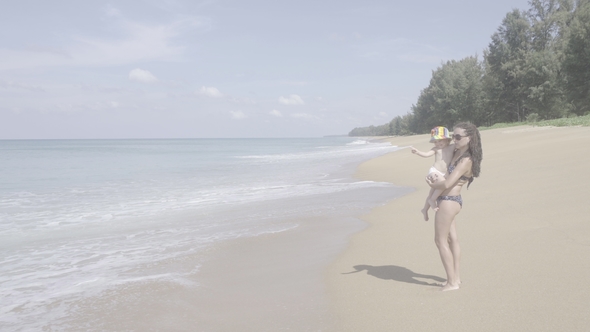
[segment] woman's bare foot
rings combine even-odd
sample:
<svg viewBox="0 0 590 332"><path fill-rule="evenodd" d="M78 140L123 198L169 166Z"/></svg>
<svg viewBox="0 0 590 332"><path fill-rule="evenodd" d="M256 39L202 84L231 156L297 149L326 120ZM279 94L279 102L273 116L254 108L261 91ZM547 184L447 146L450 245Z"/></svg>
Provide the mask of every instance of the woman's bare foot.
<svg viewBox="0 0 590 332"><path fill-rule="evenodd" d="M442 283L437 284L440 285L438 286L445 287L448 283L448 281L446 281ZM456 283L459 285L461 285L462 282L460 280Z"/></svg>
<svg viewBox="0 0 590 332"><path fill-rule="evenodd" d="M422 209L421 212L422 212L424 216L424 220L427 221L429 220L428 212L428 208L426 207Z"/></svg>
<svg viewBox="0 0 590 332"><path fill-rule="evenodd" d="M430 198L432 199L428 199L428 203L430 206L434 211L438 211L439 208L438 208L436 199Z"/></svg>
<svg viewBox="0 0 590 332"><path fill-rule="evenodd" d="M459 289L459 284L451 284L447 283L446 285L442 287L441 291L448 291L455 290Z"/></svg>

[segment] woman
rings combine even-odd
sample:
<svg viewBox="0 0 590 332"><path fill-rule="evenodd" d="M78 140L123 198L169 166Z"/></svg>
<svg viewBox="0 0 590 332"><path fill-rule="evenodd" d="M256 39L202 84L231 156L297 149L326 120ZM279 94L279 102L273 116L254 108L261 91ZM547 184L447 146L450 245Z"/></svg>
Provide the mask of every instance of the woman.
<svg viewBox="0 0 590 332"><path fill-rule="evenodd" d="M472 124L465 121L456 125L452 136L455 147L455 152L449 165L445 178L438 177L433 179L427 178L427 182L432 188L444 190L437 199L438 207L435 217L435 242L438 248L443 265L447 275L447 282L442 286L442 291L454 290L459 288L460 282L459 264L460 258L460 248L456 231L455 216L459 213L462 207L461 189L465 183L469 186L475 177L479 177L482 158L482 151L479 130Z"/></svg>

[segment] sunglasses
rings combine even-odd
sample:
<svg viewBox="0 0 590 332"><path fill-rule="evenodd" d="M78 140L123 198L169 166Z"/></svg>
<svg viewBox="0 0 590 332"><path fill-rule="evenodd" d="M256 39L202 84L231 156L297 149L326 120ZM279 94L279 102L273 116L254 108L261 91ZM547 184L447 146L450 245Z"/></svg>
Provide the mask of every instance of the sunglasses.
<svg viewBox="0 0 590 332"><path fill-rule="evenodd" d="M464 137L468 137L468 135L462 136L458 134L454 134L453 136L452 134L452 138L457 141L461 140Z"/></svg>

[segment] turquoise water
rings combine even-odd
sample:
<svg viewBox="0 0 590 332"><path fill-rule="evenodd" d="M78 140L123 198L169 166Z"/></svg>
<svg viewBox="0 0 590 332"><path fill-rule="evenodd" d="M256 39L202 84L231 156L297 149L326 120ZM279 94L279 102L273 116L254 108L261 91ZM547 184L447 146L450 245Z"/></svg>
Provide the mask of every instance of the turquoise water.
<svg viewBox="0 0 590 332"><path fill-rule="evenodd" d="M328 218L341 218L353 216L396 195L396 188L389 184L351 179L353 168L361 162L398 149L386 143L376 143L344 137L311 139L204 139L170 140L34 140L0 141L0 298L0 326L9 329L36 329L74 309L67 304L76 299L98 295L103 291L146 280L162 280L179 284L194 284L188 276L198 275L199 263L170 265L186 256L201 253L206 257L206 249L224 241L298 228L297 220L318 215Z"/></svg>

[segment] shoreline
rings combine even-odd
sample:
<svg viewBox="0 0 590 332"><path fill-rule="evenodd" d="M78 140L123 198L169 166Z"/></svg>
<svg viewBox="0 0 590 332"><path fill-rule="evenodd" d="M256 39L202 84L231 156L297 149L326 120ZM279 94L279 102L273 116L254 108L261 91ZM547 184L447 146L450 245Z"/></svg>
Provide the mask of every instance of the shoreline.
<svg viewBox="0 0 590 332"><path fill-rule="evenodd" d="M325 212L317 215L304 215L282 220L281 223L298 224L295 228L285 231L227 241L212 247L195 278L199 285L193 292L191 320L184 322L183 327L195 326L204 331L266 331L285 330L308 331L330 330L336 323L329 300L324 273L326 267L344 251L352 235L368 226L360 217L376 206L384 204L382 198L387 196L389 200L405 195L406 189L394 186L382 189L371 188L361 200L371 203L360 210L356 208L349 214ZM318 198L326 201L328 211L331 199L359 201L358 195L364 192L342 194L334 194L327 198ZM349 165L349 172L341 170L340 175L346 174L353 181L359 181L353 174L359 163Z"/></svg>
<svg viewBox="0 0 590 332"><path fill-rule="evenodd" d="M198 274L199 287L194 294L200 298L192 303L196 306L193 314L199 323L198 328L207 331L271 331L284 330L307 331L329 331L337 323L332 311L325 281L325 268L344 251L351 237L368 225L359 217L384 202L375 199L375 204L348 216L324 214L313 216L298 216L284 222L297 223L298 227L282 232L234 240L218 245L208 253L208 260L204 262ZM405 194L404 189L396 187L388 188L390 200Z"/></svg>
<svg viewBox="0 0 590 332"><path fill-rule="evenodd" d="M586 142L590 140L590 127L540 127L522 126L481 131L484 154L482 174L469 189L462 190L465 204L457 219L459 236L462 247L462 288L456 291L442 293L436 284L444 280L445 274L433 240L433 212L429 212L431 221L424 222L420 212L429 188L423 181L432 160L415 156L403 149L375 158L360 165L355 175L359 179L389 182L399 186L412 187L414 191L376 208L361 218L369 226L352 236L348 246L326 270L326 282L336 323L333 331L371 330L376 331L407 330L420 331L441 330L445 331L556 330L583 331L590 322L586 303L590 300L590 290L582 285L590 276L590 227L586 221L590 212L590 208L584 198L583 167L590 163ZM399 147L412 145L421 150L430 149L429 134L386 139Z"/></svg>
<svg viewBox="0 0 590 332"><path fill-rule="evenodd" d="M113 288L98 295L75 301L76 312L56 323L65 330L73 330L80 326L93 326L97 329L116 330L176 330L231 331L241 330L254 331L287 330L307 331L328 330L335 325L324 279L325 268L345 249L351 235L367 226L359 217L385 201L404 194L406 189L383 183L355 187L329 194L318 194L310 196L292 197L287 202L273 201L248 207L264 216L268 209L284 207L285 216L277 213L273 224L282 230L249 237L239 237L221 242L170 263L168 269L173 270L180 266L196 266L184 283L148 280ZM352 176L361 161L344 163L332 176L335 180L353 183L364 183ZM300 214L288 214L291 205L302 207ZM279 227L283 225L297 227Z"/></svg>

